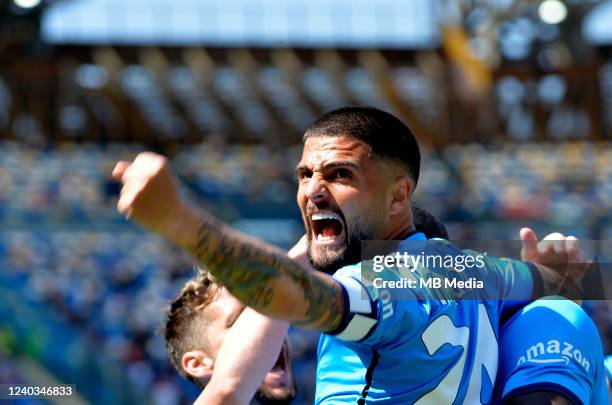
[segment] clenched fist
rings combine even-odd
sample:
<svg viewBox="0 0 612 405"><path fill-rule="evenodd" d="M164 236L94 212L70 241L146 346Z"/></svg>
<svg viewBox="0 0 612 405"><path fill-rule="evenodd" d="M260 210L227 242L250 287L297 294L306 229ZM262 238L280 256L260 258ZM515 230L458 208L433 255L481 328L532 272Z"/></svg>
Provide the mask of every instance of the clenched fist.
<svg viewBox="0 0 612 405"><path fill-rule="evenodd" d="M163 156L149 152L139 153L133 162L119 161L112 172L113 177L123 183L117 206L118 211L131 220L135 221L144 227L154 231L172 239L180 225L182 212L185 205L180 196L178 185L171 172L167 159Z"/></svg>

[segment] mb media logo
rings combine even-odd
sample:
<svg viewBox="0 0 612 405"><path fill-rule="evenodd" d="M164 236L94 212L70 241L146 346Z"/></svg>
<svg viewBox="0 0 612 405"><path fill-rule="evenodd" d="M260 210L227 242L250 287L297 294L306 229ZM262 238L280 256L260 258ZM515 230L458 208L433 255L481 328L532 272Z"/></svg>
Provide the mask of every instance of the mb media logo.
<svg viewBox="0 0 612 405"><path fill-rule="evenodd" d="M578 348L575 348L573 344L565 341L561 342L558 340L549 340L547 343L539 342L527 349L524 355L519 358L517 362L517 366L525 362L545 364L554 363L561 363L568 365L571 359L575 360L585 371L590 372L590 363ZM554 354L559 355L552 357L547 355Z"/></svg>

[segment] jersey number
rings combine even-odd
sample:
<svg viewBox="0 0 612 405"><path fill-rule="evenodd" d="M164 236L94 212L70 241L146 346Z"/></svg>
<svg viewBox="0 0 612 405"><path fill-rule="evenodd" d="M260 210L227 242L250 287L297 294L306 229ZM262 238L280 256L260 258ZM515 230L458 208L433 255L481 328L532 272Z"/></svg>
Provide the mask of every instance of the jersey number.
<svg viewBox="0 0 612 405"><path fill-rule="evenodd" d="M442 315L430 324L422 334L422 339L428 351L429 355L434 356L439 349L446 344L462 347L461 357L434 389L423 396L415 404L419 405L450 404L456 400L465 369L466 358L470 332L467 326L459 327L455 326L448 315ZM472 371L465 376L470 380L463 403L470 404L488 403L491 399L489 393L488 398L483 398L481 394L482 378L482 369L484 368L491 382L495 381L498 362L498 349L497 340L484 305L481 302L478 306L478 319L476 351Z"/></svg>

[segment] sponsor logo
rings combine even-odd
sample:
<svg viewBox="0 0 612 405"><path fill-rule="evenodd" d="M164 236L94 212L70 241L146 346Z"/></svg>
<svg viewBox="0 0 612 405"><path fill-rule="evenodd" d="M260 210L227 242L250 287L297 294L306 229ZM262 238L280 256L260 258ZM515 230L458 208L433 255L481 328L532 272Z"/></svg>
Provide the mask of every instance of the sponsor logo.
<svg viewBox="0 0 612 405"><path fill-rule="evenodd" d="M585 371L589 372L591 364L583 354L581 350L569 342L553 339L546 342L539 342L531 346L526 350L525 354L520 357L517 362L517 366L525 362L541 364L550 364L557 363L567 365L572 359L581 366ZM550 355L558 355L556 356L548 356Z"/></svg>

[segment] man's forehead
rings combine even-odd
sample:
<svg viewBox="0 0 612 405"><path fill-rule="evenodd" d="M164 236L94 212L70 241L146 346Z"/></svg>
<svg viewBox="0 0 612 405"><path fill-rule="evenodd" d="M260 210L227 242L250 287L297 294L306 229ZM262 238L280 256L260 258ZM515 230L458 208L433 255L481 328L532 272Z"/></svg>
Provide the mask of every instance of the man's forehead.
<svg viewBox="0 0 612 405"><path fill-rule="evenodd" d="M312 136L306 139L300 164L307 165L317 165L329 160L341 159L345 159L357 162L366 159L370 154L370 147L364 142L351 136Z"/></svg>

